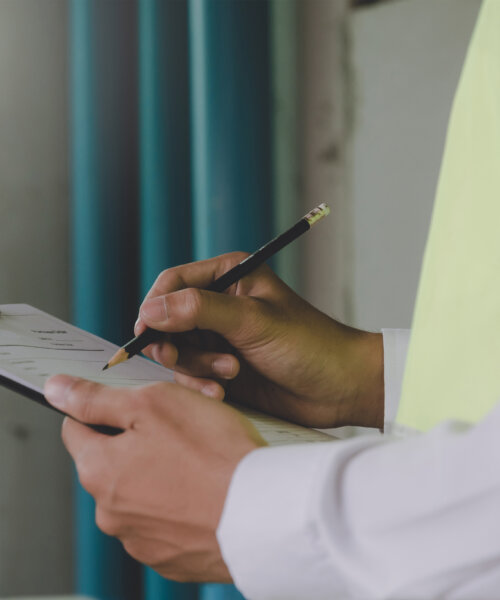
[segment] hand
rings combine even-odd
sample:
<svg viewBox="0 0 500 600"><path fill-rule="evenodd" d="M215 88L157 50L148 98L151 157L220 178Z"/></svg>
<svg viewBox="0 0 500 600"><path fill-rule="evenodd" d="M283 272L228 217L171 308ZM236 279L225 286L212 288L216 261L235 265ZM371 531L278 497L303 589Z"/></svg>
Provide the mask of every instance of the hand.
<svg viewBox="0 0 500 600"><path fill-rule="evenodd" d="M231 407L173 383L161 383L137 389L118 389L63 375L51 378L44 388L49 402L81 422L66 417L63 426L63 441L75 462L81 484L96 499L96 523L104 533L118 537L130 555L153 568L163 576L180 581L212 581L229 582L231 578L220 553L215 534L232 474L238 463L246 454L265 443L248 420ZM124 429L124 433L111 437L96 432L81 423L110 425Z"/></svg>
<svg viewBox="0 0 500 600"><path fill-rule="evenodd" d="M147 326L171 334L165 340L146 349L145 354L176 371L177 382L216 397L224 397L223 383L230 382L230 395L232 400L307 426L328 427L344 425L383 427L383 356L381 335L359 331L343 325L323 314L298 296L277 277L268 266L263 265L221 294L204 290L210 283L242 260L246 255L238 252L170 269L161 273L143 302L135 329L137 335Z"/></svg>

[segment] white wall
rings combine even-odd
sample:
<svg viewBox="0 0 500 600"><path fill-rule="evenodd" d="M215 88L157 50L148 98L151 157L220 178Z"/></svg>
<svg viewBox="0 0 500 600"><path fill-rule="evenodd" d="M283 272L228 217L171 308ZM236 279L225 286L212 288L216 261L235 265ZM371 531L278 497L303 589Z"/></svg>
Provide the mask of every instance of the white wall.
<svg viewBox="0 0 500 600"><path fill-rule="evenodd" d="M351 279L354 323L362 328L409 327L438 174L448 115L467 45L481 0L398 0L355 10L352 21L352 61L354 77L355 122L351 169L353 248L353 271Z"/></svg>
<svg viewBox="0 0 500 600"><path fill-rule="evenodd" d="M0 304L18 302L30 303L64 318L68 316L67 199L68 194L67 133L66 19L66 0L0 0ZM60 418L30 401L0 388L0 596L67 592L71 589L71 467L60 439Z"/></svg>

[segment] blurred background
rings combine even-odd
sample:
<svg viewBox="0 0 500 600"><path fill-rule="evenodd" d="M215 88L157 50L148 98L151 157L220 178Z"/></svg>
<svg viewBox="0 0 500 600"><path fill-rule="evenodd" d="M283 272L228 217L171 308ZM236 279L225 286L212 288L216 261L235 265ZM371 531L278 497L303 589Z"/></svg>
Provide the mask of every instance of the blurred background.
<svg viewBox="0 0 500 600"><path fill-rule="evenodd" d="M333 214L308 235L283 252L273 265L291 286L325 312L360 328L409 327L451 102L480 0L400 0L350 3L345 0L0 0L0 304L26 302L119 343L129 339L139 302L159 271L172 265L237 249L251 251L322 201L330 204ZM118 544L100 535L92 524L93 503L76 485L72 468L60 441L60 419L19 396L0 389L0 597L80 592L103 600L172 599L223 600L241 597L231 586L181 586L165 582L125 558Z"/></svg>

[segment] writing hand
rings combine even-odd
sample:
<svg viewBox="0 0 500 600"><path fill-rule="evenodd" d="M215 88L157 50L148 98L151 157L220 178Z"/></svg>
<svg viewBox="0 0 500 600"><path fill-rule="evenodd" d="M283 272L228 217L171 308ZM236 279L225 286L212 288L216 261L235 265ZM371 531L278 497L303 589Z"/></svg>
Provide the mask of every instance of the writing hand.
<svg viewBox="0 0 500 600"><path fill-rule="evenodd" d="M134 333L139 334L146 326L171 334L171 338L146 348L145 353L164 365L175 370L177 382L216 397L223 397L224 391L221 382L230 382L230 399L304 425L318 427L329 427L349 424L377 427L383 426L383 356L381 335L357 330L343 325L317 310L291 290L265 264L221 294L204 290L210 283L245 258L243 253L232 253L208 260L176 267L161 273L142 304Z"/></svg>

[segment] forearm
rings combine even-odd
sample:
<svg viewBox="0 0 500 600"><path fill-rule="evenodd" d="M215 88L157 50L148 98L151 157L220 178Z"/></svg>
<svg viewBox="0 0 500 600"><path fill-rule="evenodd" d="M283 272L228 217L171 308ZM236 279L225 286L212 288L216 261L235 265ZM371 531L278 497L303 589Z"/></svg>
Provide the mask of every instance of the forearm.
<svg viewBox="0 0 500 600"><path fill-rule="evenodd" d="M339 357L339 361L343 366L349 390L348 403L343 404L346 410L345 415L339 415L336 425L353 425L383 429L384 419L384 355L382 334L349 329L346 334L348 339L341 351L342 357Z"/></svg>
<svg viewBox="0 0 500 600"><path fill-rule="evenodd" d="M377 428L382 430L384 426L384 344L382 334L358 330L328 319L329 323L325 326L323 335L328 336L325 346L325 369L327 373L325 388L325 410L330 412L325 421L329 421L330 427L347 425Z"/></svg>

